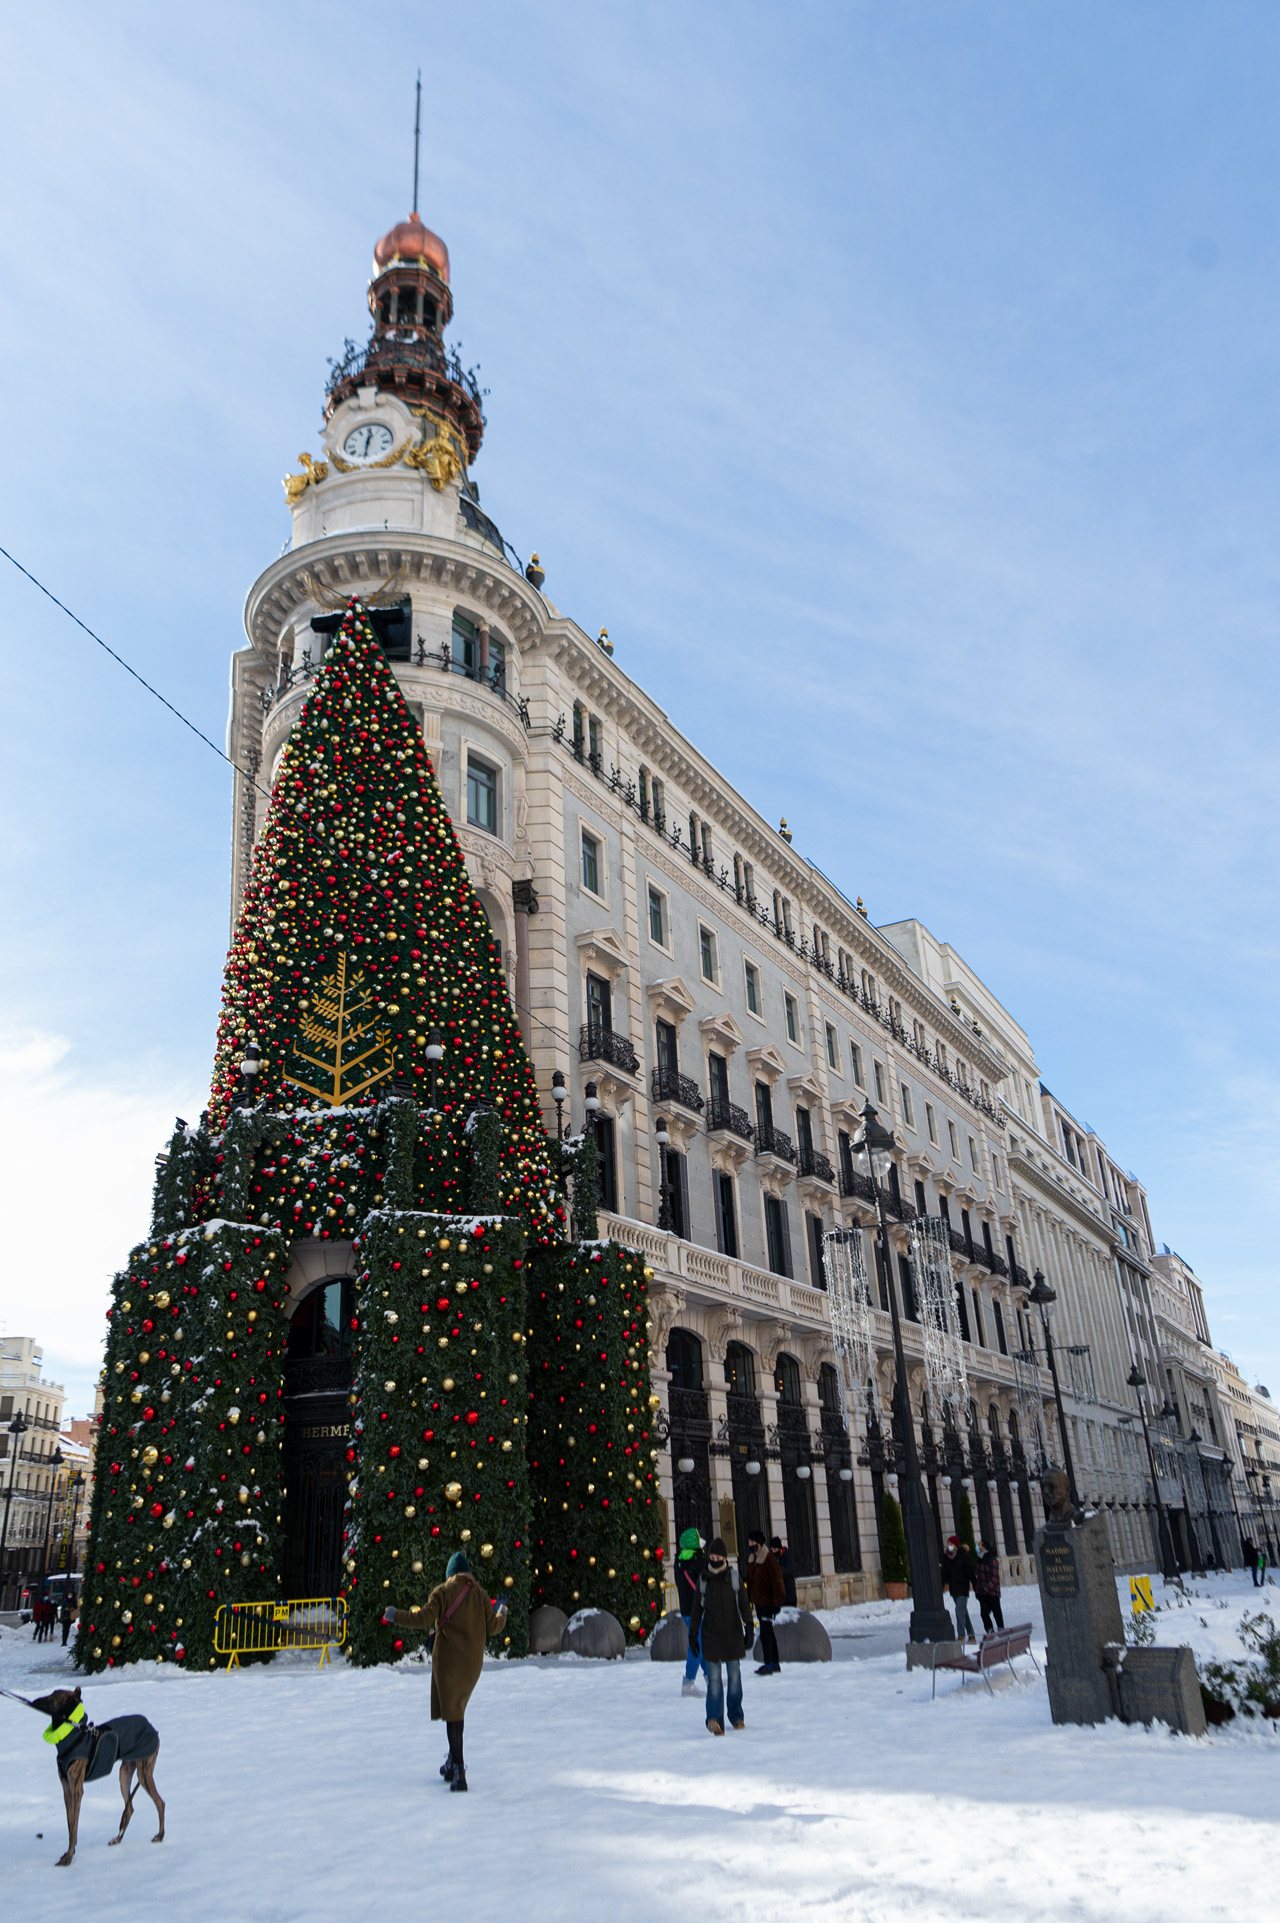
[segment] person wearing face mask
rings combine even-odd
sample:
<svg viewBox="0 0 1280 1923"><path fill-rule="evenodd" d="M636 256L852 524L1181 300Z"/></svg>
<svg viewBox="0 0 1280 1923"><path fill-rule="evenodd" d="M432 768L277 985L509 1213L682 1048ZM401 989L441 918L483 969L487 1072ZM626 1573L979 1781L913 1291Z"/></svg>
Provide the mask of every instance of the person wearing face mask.
<svg viewBox="0 0 1280 1923"><path fill-rule="evenodd" d="M739 1582L738 1571L730 1567L724 1539L715 1536L707 1547L706 1567L692 1599L690 1629L699 1646L707 1671L706 1726L713 1735L725 1734L726 1671L728 1719L734 1729L744 1728L741 1667L746 1652L753 1646L754 1632L750 1603Z"/></svg>
<svg viewBox="0 0 1280 1923"><path fill-rule="evenodd" d="M762 1662L755 1672L760 1676L780 1673L781 1666L773 1619L785 1603L785 1586L782 1573L760 1530L750 1532L746 1580L749 1597L759 1619Z"/></svg>

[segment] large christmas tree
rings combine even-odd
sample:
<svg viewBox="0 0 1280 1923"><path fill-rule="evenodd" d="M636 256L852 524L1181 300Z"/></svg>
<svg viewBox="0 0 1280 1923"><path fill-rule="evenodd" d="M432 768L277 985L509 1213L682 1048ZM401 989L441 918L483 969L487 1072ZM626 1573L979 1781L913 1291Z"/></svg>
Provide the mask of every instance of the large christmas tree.
<svg viewBox="0 0 1280 1923"><path fill-rule="evenodd" d="M613 1245L566 1241L565 1167L544 1132L533 1079L486 917L471 884L423 742L359 602L351 603L283 753L228 961L210 1108L196 1130L180 1123L157 1177L152 1233L117 1279L109 1321L105 1403L78 1660L90 1668L145 1656L208 1667L219 1606L282 1600L287 1279L296 1242L351 1244L356 1296L342 1336L352 1359L351 1422L341 1574L356 1661L388 1660L404 1646L379 1624L384 1602L423 1599L460 1545L512 1604L510 1649L524 1649L531 1579L540 1595L611 1606L633 1634L646 1634L659 1607L642 1260ZM582 1428L600 1483L567 1497L551 1451L568 1413ZM570 1306L593 1326L573 1365L560 1318ZM576 1233L594 1238L594 1205L583 1177ZM251 1094L240 1064L256 1048L259 1067ZM425 1053L431 1036L444 1051L434 1074Z"/></svg>

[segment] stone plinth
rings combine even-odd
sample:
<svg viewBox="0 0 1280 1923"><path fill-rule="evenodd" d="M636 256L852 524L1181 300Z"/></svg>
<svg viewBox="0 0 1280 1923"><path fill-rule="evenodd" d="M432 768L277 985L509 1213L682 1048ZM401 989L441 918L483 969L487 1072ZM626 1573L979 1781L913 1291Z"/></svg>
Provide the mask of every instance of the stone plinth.
<svg viewBox="0 0 1280 1923"><path fill-rule="evenodd" d="M825 1628L807 1611L797 1607L785 1607L774 1617L774 1627L778 1645L779 1659L783 1664L813 1662L830 1662L832 1658L831 1644ZM753 1653L757 1661L762 1660L762 1648L758 1636Z"/></svg>
<svg viewBox="0 0 1280 1923"><path fill-rule="evenodd" d="M1047 1647L1046 1678L1054 1723L1095 1724L1120 1713L1106 1661L1107 1646L1124 1642L1124 1630L1115 1581L1115 1573L1104 1520L1096 1515L1077 1527L1050 1525L1036 1533L1034 1551L1044 1617Z"/></svg>
<svg viewBox="0 0 1280 1923"><path fill-rule="evenodd" d="M1142 1646L1131 1648L1119 1646L1108 1653L1117 1683L1121 1716L1126 1723L1150 1723L1159 1721L1179 1732L1198 1736L1206 1733L1207 1721L1193 1653L1189 1646L1168 1647Z"/></svg>
<svg viewBox="0 0 1280 1923"><path fill-rule="evenodd" d="M580 1657L609 1660L625 1656L626 1640L622 1626L611 1613L597 1609L587 1609L576 1613L568 1622L562 1633L560 1647L562 1652L574 1653Z"/></svg>
<svg viewBox="0 0 1280 1923"><path fill-rule="evenodd" d="M531 1612L529 1628L529 1652L536 1655L558 1653L561 1648L562 1637L569 1619L563 1611L553 1605L542 1605Z"/></svg>

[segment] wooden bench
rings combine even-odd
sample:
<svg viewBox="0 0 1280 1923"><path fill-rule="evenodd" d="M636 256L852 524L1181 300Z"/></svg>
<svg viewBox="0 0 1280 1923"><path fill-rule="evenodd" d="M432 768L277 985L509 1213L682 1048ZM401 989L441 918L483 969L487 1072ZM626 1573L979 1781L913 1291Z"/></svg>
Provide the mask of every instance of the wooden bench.
<svg viewBox="0 0 1280 1923"><path fill-rule="evenodd" d="M1039 1666L1031 1647L1032 1625L1027 1623L992 1632L985 1636L973 1656L963 1653L939 1659L934 1645L932 1699L936 1697L936 1676L938 1668L962 1672L962 1687L966 1674L980 1674L992 1694L989 1671L1003 1661L1007 1663L1012 1671L1012 1658L1025 1654L1030 1655L1039 1674Z"/></svg>

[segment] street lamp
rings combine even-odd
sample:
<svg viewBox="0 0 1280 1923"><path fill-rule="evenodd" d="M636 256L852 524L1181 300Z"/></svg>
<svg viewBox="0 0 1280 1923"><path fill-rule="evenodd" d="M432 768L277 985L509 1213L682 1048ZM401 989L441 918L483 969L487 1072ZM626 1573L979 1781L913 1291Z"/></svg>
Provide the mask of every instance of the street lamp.
<svg viewBox="0 0 1280 1923"><path fill-rule="evenodd" d="M589 1126L593 1125L600 1106L596 1082L588 1081L585 1086L584 1095L584 1106Z"/></svg>
<svg viewBox="0 0 1280 1923"><path fill-rule="evenodd" d="M882 1190L877 1182L873 1150L894 1147L894 1134L878 1123L876 1107L868 1100L861 1112L863 1126L850 1145L854 1152L866 1151L873 1193L876 1201L884 1253L895 1360L895 1397L902 1444L904 1483L899 1487L911 1582L913 1606L910 1621L910 1640L923 1643L953 1642L955 1630L942 1601L941 1571L932 1513L924 1499L921 1486L921 1468L912 1417L897 1293Z"/></svg>
<svg viewBox="0 0 1280 1923"><path fill-rule="evenodd" d="M250 1107L256 1103L257 1077L260 1071L260 1047L255 1043L249 1042L245 1048L240 1067L242 1081L237 1106Z"/></svg>
<svg viewBox="0 0 1280 1923"><path fill-rule="evenodd" d="M1141 1392L1147 1381L1135 1360L1127 1376L1128 1385L1134 1389L1138 1402L1158 1518L1158 1532L1163 1576L1166 1582L1179 1580L1170 1527L1160 1491L1158 1473L1152 1444L1145 1398Z"/></svg>
<svg viewBox="0 0 1280 1923"><path fill-rule="evenodd" d="M553 1072L551 1094L556 1107L557 1141L563 1140L563 1112L568 1093L564 1072L558 1069Z"/></svg>
<svg viewBox="0 0 1280 1923"><path fill-rule="evenodd" d="M1053 1383L1066 1472L1073 1507L1082 1507L1077 1486L1051 1332L1051 1319L1057 1299L1056 1292L1047 1282L1042 1272L1037 1268L1031 1289L1027 1293L1027 1300L1038 1308L1045 1340L1046 1352Z"/></svg>
<svg viewBox="0 0 1280 1923"><path fill-rule="evenodd" d="M437 1112L438 1075L439 1067L444 1055L444 1047L441 1031L434 1027L429 1030L424 1055L429 1066L430 1080L430 1112Z"/></svg>
<svg viewBox="0 0 1280 1923"><path fill-rule="evenodd" d="M659 1230L672 1233L675 1226L672 1211L667 1157L670 1144L670 1138L665 1118L659 1115L656 1119L655 1136L659 1153L659 1212L657 1224Z"/></svg>
<svg viewBox="0 0 1280 1923"><path fill-rule="evenodd" d="M49 1459L49 1467L52 1472L52 1476L47 1503L42 1570L42 1575L47 1578L49 1562L49 1544L51 1528L52 1510L57 1489L57 1472L65 1460L59 1447L55 1447L53 1454Z"/></svg>
<svg viewBox="0 0 1280 1923"><path fill-rule="evenodd" d="M15 1487L17 1465L21 1451L21 1436L27 1432L29 1425L20 1409L8 1425L8 1432L14 1439L11 1445L10 1473L6 1490L3 1523L0 1527L0 1602L4 1598L7 1587L7 1577L5 1569L5 1557L11 1504Z"/></svg>

